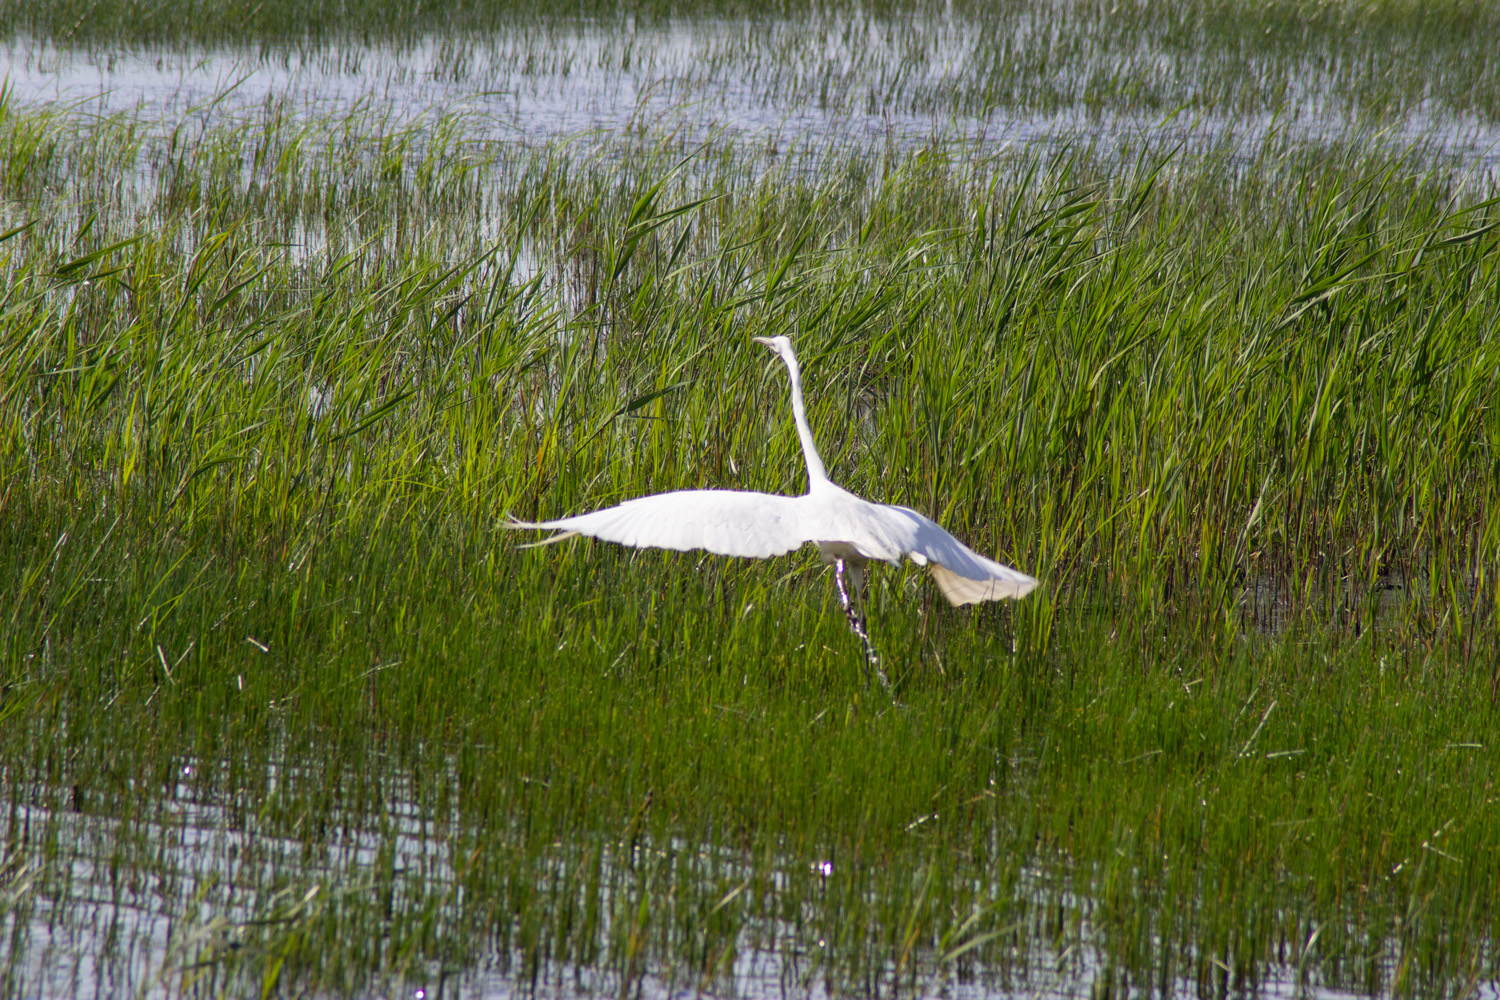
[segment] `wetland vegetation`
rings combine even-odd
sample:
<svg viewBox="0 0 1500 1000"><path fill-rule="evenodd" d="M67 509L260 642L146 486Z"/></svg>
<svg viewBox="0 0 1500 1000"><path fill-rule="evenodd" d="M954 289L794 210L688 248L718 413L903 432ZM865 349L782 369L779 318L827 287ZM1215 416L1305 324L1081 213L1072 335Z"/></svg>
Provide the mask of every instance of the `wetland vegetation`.
<svg viewBox="0 0 1500 1000"><path fill-rule="evenodd" d="M3 996L674 995L1477 995L1500 989L1500 796L1494 762L1500 682L1500 226L1494 62L1475 53L1500 23L1492 4L1031 3L928 14L899 6L519 11L496 5L259 5L234 24L192 4L0 4L15 73L0 93L0 987ZM849 490L928 513L973 547L1043 580L1023 603L952 610L915 568L875 570L870 617L897 699L864 689L862 658L812 553L757 563L582 543L520 551L504 520L560 516L667 489L717 487L799 493L806 485L782 372L749 337L794 336L823 457ZM42 93L36 80L76 65L202 66L222 57L241 69L208 97L116 87L105 102Z"/></svg>

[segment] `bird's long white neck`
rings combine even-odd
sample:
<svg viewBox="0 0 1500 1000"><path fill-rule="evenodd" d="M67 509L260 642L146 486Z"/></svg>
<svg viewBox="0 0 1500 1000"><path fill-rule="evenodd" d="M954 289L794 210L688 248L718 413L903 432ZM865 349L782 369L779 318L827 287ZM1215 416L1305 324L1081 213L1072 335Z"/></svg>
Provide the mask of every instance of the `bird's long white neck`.
<svg viewBox="0 0 1500 1000"><path fill-rule="evenodd" d="M807 418L801 385L800 370L797 360L789 351L782 356L789 370L791 386L791 401L795 423L806 461L810 491L830 482L826 469L816 447Z"/></svg>

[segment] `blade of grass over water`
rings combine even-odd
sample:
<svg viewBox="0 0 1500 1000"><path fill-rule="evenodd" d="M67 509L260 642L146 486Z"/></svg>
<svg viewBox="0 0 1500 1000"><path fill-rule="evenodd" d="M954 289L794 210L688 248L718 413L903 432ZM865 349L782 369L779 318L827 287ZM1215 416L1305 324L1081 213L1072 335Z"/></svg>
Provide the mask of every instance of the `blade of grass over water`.
<svg viewBox="0 0 1500 1000"><path fill-rule="evenodd" d="M0 995L334 996L442 990L483 995L1043 993L1472 995L1500 983L1496 746L1500 651L1500 190L1471 162L1350 132L1315 142L1289 131L999 147L989 140L766 142L642 127L538 142L495 141L472 110L390 115L378 103L166 118L15 100L0 101ZM860 648L811 552L760 562L573 542L522 551L504 527L675 489L805 490L784 372L750 338L795 337L813 431L834 479L860 495L921 510L969 544L1043 581L1026 601L952 610L916 568L873 570L868 610L895 696L866 690ZM131 44L219 39L107 3L81 31ZM1251 22L1273 52L1345 15L1282 6ZM1372 12L1364 52L1417 15L1388 5ZM349 6L306 21L318 33L385 16ZM1422 31L1456 31L1487 14L1457 4ZM1232 10L1199 6L1184 31L1224 31ZM294 15L272 3L252 28L280 39ZM56 34L56 4L27 11L26 31Z"/></svg>

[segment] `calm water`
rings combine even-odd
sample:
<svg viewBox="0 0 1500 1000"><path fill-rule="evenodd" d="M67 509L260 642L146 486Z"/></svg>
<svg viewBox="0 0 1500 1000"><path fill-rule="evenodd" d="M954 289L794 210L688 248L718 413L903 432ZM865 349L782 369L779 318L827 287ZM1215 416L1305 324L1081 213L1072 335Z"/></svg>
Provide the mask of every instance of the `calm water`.
<svg viewBox="0 0 1500 1000"><path fill-rule="evenodd" d="M471 849L457 816L434 816L432 807L393 797L383 810L349 817L318 842L263 831L264 803L277 797L277 768L267 773L267 799L223 798L200 785L201 765L185 761L175 785L142 791L137 815L121 816L25 802L67 803L68 792L39 786L10 789L12 804L0 821L0 841L15 853L0 860L0 984L17 997L102 997L173 996L208 962L227 963L241 947L254 948L256 929L316 917L346 894L372 894L381 873L391 873L394 910L423 906L411 893L440 898L439 919L459 917L464 902L452 873ZM965 1000L996 996L1089 997L1105 984L1110 942L1089 921L1095 901L1077 896L1057 875L1066 863L1054 858L1029 864L1013 891L1037 912L1057 913L1071 943L1057 948L1042 927L1026 928L1006 971L972 965L959 977L951 971L919 973L917 994ZM404 976L385 976L377 996L503 998L525 995L573 997L621 994L617 973L553 962L533 983L522 980L514 956L497 951L462 969L412 963ZM830 997L821 966L827 943L809 935L810 922L763 918L742 928L730 978L738 995L755 998ZM679 842L660 848L639 845L629 860L614 846L604 857L605 881L639 865L646 853L660 859L713 854L715 868L748 878L752 873L730 848ZM1253 993L1262 997L1342 997L1362 994L1305 985L1299 989L1296 963L1263 968ZM683 983L648 974L627 992L654 1000L702 995L691 973ZM584 844L556 844L537 888L581 862ZM824 860L788 859L785 866L810 867L822 883L821 894L839 892L840 866ZM1399 944L1392 940L1374 960L1390 971L1399 959ZM1197 984L1180 977L1172 987L1177 995L1194 996ZM601 937L609 938L611 906L605 904ZM785 868L770 883L786 890Z"/></svg>
<svg viewBox="0 0 1500 1000"><path fill-rule="evenodd" d="M688 143L723 135L776 149L863 146L912 147L935 141L975 141L992 147L1082 143L1106 150L1166 139L1204 148L1227 141L1253 147L1275 131L1303 141L1335 141L1356 135L1395 148L1421 143L1433 154L1461 158L1486 175L1500 165L1500 125L1424 104L1396 117L1367 116L1336 97L1332 79L1313 57L1286 85L1291 102L1273 112L1225 113L1141 109L1116 101L1087 98L1089 77L1102 73L1180 76L1193 68L1165 51L1085 50L1062 59L1043 96L964 115L931 111L972 98L964 70L982 41L972 25L939 19L910 38L870 22L829 17L817 21L748 25L713 21L658 27L532 29L470 38L430 37L403 44L326 43L303 48L82 51L22 37L4 44L7 85L21 103L46 102L91 114L123 114L150 122L247 118L274 105L285 112L321 117L363 112L397 125L447 113L464 115L473 139L531 144L581 134L674 136ZM1022 24L1014 45L1029 45L1037 28Z"/></svg>

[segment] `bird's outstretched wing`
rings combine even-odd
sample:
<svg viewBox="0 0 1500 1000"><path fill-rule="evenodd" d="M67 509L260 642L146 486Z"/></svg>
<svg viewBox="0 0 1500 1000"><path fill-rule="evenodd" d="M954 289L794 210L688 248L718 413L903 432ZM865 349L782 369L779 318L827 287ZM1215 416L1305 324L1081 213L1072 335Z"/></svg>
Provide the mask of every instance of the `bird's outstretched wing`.
<svg viewBox="0 0 1500 1000"><path fill-rule="evenodd" d="M661 548L682 551L701 549L720 555L763 558L784 554L811 540L804 525L799 524L799 506L804 498L750 492L719 490L687 490L642 497L612 507L568 518L534 523L511 521L509 528L554 529L566 533L547 540L554 541L578 534L638 548Z"/></svg>
<svg viewBox="0 0 1500 1000"><path fill-rule="evenodd" d="M926 565L946 598L955 606L993 600L1022 598L1039 584L1036 579L974 552L933 521L909 508L880 504L885 528L893 535L892 539L909 558L921 565Z"/></svg>

